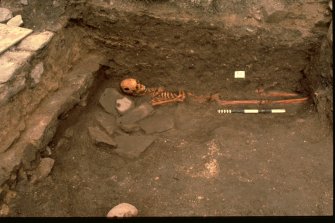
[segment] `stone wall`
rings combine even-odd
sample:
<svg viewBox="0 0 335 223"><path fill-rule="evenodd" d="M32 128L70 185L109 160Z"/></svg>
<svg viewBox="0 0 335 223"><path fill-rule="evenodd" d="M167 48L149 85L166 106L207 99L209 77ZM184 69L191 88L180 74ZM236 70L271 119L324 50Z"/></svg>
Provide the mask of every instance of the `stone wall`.
<svg viewBox="0 0 335 223"><path fill-rule="evenodd" d="M67 23L55 29L57 33L48 30L40 31L19 27L24 25L25 18L20 22L13 25L14 12L9 9L0 8L0 13L7 13L0 15L0 121L0 176L0 216L7 214L9 198L13 193L11 190L19 179L33 177L37 178L36 173L29 176L29 172L37 167L40 160L49 159L45 157L41 159L39 155L53 137L58 124L58 117L86 98L84 96L94 79L94 74L99 68L99 56L91 54L83 59L80 55L85 55L86 48L82 45L80 31L75 35L61 31ZM48 166L54 162L47 162ZM45 165L43 161L40 165Z"/></svg>

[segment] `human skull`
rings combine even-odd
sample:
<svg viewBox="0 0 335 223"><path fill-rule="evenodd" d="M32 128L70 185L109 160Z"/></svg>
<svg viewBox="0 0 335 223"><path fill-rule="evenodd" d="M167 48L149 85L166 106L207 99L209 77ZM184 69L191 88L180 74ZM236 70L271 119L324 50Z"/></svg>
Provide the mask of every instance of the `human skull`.
<svg viewBox="0 0 335 223"><path fill-rule="evenodd" d="M129 78L122 80L120 84L121 90L125 93L130 95L134 95L135 96L144 94L145 92L146 87L143 85L137 80L133 78Z"/></svg>

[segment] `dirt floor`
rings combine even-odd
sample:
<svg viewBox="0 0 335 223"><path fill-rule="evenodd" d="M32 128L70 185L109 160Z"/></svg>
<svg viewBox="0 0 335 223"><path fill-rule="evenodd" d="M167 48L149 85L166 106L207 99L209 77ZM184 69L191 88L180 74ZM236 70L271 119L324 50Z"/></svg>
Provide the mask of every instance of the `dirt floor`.
<svg viewBox="0 0 335 223"><path fill-rule="evenodd" d="M280 215L331 215L333 198L332 181L332 160L333 154L332 135L322 135L316 114L310 104L302 106L286 106L287 114L248 115L238 114L216 114L217 105L213 104L199 105L183 104L160 107L155 110L174 117L176 127L166 132L158 134L157 140L136 160L123 159L106 149L94 146L87 132L87 127L91 126L95 110L102 110L97 104L97 98L105 87L116 85L111 81L105 81L97 90L86 109L77 107L60 128L61 132L71 128L75 136L58 147L51 156L56 162L52 174L45 181L32 185L23 181L18 185L19 195L13 205L13 216L104 216L110 208L122 202L131 203L139 209L140 216L179 216ZM59 132L57 138L58 143L64 136Z"/></svg>
<svg viewBox="0 0 335 223"><path fill-rule="evenodd" d="M123 202L131 203L139 209L139 216L207 216L272 215L333 215L333 134L322 126L311 100L301 105L256 106L256 108L285 108L285 114L218 114L217 109L224 108L213 102L197 103L187 98L184 103L155 107L155 112L174 118L174 127L168 131L154 134L157 138L139 158L132 160L120 157L111 149L94 145L86 129L94 124L95 114L103 109L98 102L104 90L110 87L118 89L121 80L132 75L148 86L163 86L171 90L183 89L198 95L217 93L224 99L247 99L262 98L255 92L258 88L296 92L304 96L309 96L301 82L312 52L318 44L317 39L308 39L304 42L294 42L303 36L300 32L284 30L282 39L275 39L269 29L248 33L248 31L224 32L222 27L211 27L206 24L191 22L182 23L157 20L146 16L131 15L121 23L113 23L113 29L107 29L98 18L85 27L80 20L71 22L64 31L82 37L83 44L93 52L98 50L107 58L93 87L86 107L76 106L61 123L54 139L50 144L53 153L48 156L56 160L52 172L46 179L34 185L25 180L19 182L16 189L18 193L11 205L11 216L105 216L112 207ZM233 76L235 70L245 70L247 79L235 80ZM132 98L137 106L148 98ZM145 134L141 130L130 134L139 135ZM237 106L237 108L255 108L254 106ZM95 24L101 24L99 33ZM72 136L68 136L69 129L74 132ZM288 46L285 41L293 43Z"/></svg>

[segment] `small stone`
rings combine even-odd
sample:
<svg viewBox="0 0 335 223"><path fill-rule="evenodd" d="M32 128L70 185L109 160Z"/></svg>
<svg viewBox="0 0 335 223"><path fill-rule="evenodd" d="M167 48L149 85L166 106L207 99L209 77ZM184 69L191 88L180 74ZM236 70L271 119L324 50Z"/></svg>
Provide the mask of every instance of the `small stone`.
<svg viewBox="0 0 335 223"><path fill-rule="evenodd" d="M46 152L48 156L52 155L52 151L50 147L48 145L46 148Z"/></svg>
<svg viewBox="0 0 335 223"><path fill-rule="evenodd" d="M131 159L137 158L154 142L155 138L156 137L150 136L118 136L114 138L117 144L117 149L114 150L117 154L123 157Z"/></svg>
<svg viewBox="0 0 335 223"><path fill-rule="evenodd" d="M42 158L39 164L39 165L35 171L32 177L31 182L34 183L48 176L50 173L53 167L55 161L53 160L55 159L47 158Z"/></svg>
<svg viewBox="0 0 335 223"><path fill-rule="evenodd" d="M60 3L56 0L53 1L53 6L55 7L59 7L60 5Z"/></svg>
<svg viewBox="0 0 335 223"><path fill-rule="evenodd" d="M203 200L205 198L202 196L198 196L197 199L199 200Z"/></svg>
<svg viewBox="0 0 335 223"><path fill-rule="evenodd" d="M90 135L92 139L96 145L106 145L114 147L116 147L117 143L116 145L115 141L104 132L97 127L88 127L88 130Z"/></svg>
<svg viewBox="0 0 335 223"><path fill-rule="evenodd" d="M69 140L65 138L61 138L57 143L57 146L56 144L55 150L58 150L60 148L64 148L68 150L70 148L69 141Z"/></svg>
<svg viewBox="0 0 335 223"><path fill-rule="evenodd" d="M8 204L10 204L10 203L17 195L18 194L14 191L10 190L8 191L7 191L5 196L4 198L4 202Z"/></svg>
<svg viewBox="0 0 335 223"><path fill-rule="evenodd" d="M41 77L44 71L44 69L43 62L41 62L37 64L33 69L30 74L30 76L33 80L33 85L35 85L40 82Z"/></svg>
<svg viewBox="0 0 335 223"><path fill-rule="evenodd" d="M99 100L100 105L102 106L105 111L111 114L117 115L117 111L115 107L116 103L116 100L119 99L123 98L123 97L116 89L112 88L106 88Z"/></svg>
<svg viewBox="0 0 335 223"><path fill-rule="evenodd" d="M162 113L157 113L152 116L141 121L139 123L141 127L145 132L147 134L158 133L166 131L172 129L174 126L174 121L172 117L170 115Z"/></svg>
<svg viewBox="0 0 335 223"><path fill-rule="evenodd" d="M72 138L74 134L74 132L73 128L69 127L71 128L66 129L66 131L64 133L64 137L70 139L68 138Z"/></svg>
<svg viewBox="0 0 335 223"><path fill-rule="evenodd" d="M3 22L5 22L9 20L13 17L12 13L9 9L5 8L0 8L0 20L1 24Z"/></svg>
<svg viewBox="0 0 335 223"><path fill-rule="evenodd" d="M54 165L54 159L48 158L42 158L38 167L37 170L40 177L41 178L47 177L50 173Z"/></svg>
<svg viewBox="0 0 335 223"><path fill-rule="evenodd" d="M328 4L331 11L332 9L332 0L328 2L330 3Z"/></svg>
<svg viewBox="0 0 335 223"><path fill-rule="evenodd" d="M20 15L18 15L14 17L7 22L7 25L10 26L21 27L19 26L23 25L23 23L22 16Z"/></svg>
<svg viewBox="0 0 335 223"><path fill-rule="evenodd" d="M124 97L121 99L117 99L116 102L116 108L120 114L123 114L129 110L134 107L134 105L133 101L127 98L128 97Z"/></svg>
<svg viewBox="0 0 335 223"><path fill-rule="evenodd" d="M87 105L88 95L90 94L86 93L85 95L81 96L80 101L78 104L82 107L86 107Z"/></svg>
<svg viewBox="0 0 335 223"><path fill-rule="evenodd" d="M20 168L18 172L18 177L19 181L26 181L28 178L26 173L23 168Z"/></svg>
<svg viewBox="0 0 335 223"><path fill-rule="evenodd" d="M138 211L136 207L128 203L122 203L114 207L108 212L107 216L108 218L117 217L134 217L138 215Z"/></svg>
<svg viewBox="0 0 335 223"><path fill-rule="evenodd" d="M54 35L54 33L49 31L44 31L44 32L36 34L33 34L29 36L22 40L22 41L18 46L17 48L18 50L35 51L39 50L45 47L52 38Z"/></svg>
<svg viewBox="0 0 335 223"><path fill-rule="evenodd" d="M10 211L9 206L6 204L2 204L0 207L0 217L3 217L8 215Z"/></svg>
<svg viewBox="0 0 335 223"><path fill-rule="evenodd" d="M154 110L152 106L148 103L146 102L128 112L118 120L120 124L132 124L145 118L152 114Z"/></svg>
<svg viewBox="0 0 335 223"><path fill-rule="evenodd" d="M329 27L328 33L327 34L327 38L328 42L332 48L333 44L333 28L332 21Z"/></svg>
<svg viewBox="0 0 335 223"><path fill-rule="evenodd" d="M261 21L262 19L262 17L260 13L260 10L258 10L250 16L252 16L252 17L258 21Z"/></svg>
<svg viewBox="0 0 335 223"><path fill-rule="evenodd" d="M95 114L95 117L99 125L110 135L112 135L114 132L116 128L116 124L115 117L111 115L104 112L99 112Z"/></svg>
<svg viewBox="0 0 335 223"><path fill-rule="evenodd" d="M12 173L10 177L10 181L14 182L17 178L17 177L16 173Z"/></svg>
<svg viewBox="0 0 335 223"><path fill-rule="evenodd" d="M28 5L28 0L20 0L20 3L23 5Z"/></svg>

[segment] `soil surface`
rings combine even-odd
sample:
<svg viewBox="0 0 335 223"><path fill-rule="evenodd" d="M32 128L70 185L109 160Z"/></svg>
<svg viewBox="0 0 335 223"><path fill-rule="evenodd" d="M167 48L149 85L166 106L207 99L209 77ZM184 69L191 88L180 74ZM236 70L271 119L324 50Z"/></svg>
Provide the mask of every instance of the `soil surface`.
<svg viewBox="0 0 335 223"><path fill-rule="evenodd" d="M73 129L74 137L57 147L51 157L56 159L52 174L45 180L35 185L23 181L18 185L19 195L13 205L13 216L104 216L114 206L123 202L131 203L138 208L140 216L197 216L214 215L218 216L241 215L331 215L333 198L332 181L332 159L333 155L332 136L322 134L317 117L310 104L299 106L285 106L287 114L216 114L217 105L213 104L198 105L185 103L176 105L163 106L155 109L175 118L175 128L163 133L159 133L155 142L137 160L127 160L112 153L110 149L94 146L86 129L93 124L95 110L101 110L96 101L105 87L117 85L111 81L103 81L93 96L87 108L77 107L59 129L55 143L59 143L66 129Z"/></svg>
<svg viewBox="0 0 335 223"><path fill-rule="evenodd" d="M318 45L318 39L312 38L301 41L303 33L283 28L279 29L250 31L239 29L230 32L221 26L191 21L164 21L143 15L117 15L118 21L104 21L103 10L88 10L87 21L83 19L74 20L63 31L80 37L90 53L98 50L105 55L106 60L91 91L87 107L76 106L61 123L54 139L50 144L55 164L51 173L45 180L32 185L26 179L19 182L16 189L18 193L11 205L11 216L105 216L112 207L124 201L138 207L139 216L214 216L259 215L333 215L333 134L321 125L315 107L310 100L304 104L275 106L237 106L237 108L286 108L285 114L218 114L217 109L224 108L213 102L198 103L188 98L182 103L155 107L155 111L173 118L175 127L165 132L155 134L156 140L139 158L132 160L120 157L111 149L94 145L88 133L88 127L94 126L95 114L103 109L98 102L104 90L109 87L119 89L119 82L126 77L135 77L149 87L163 86L172 91L183 89L198 95L207 95L217 93L224 99L258 99L263 98L256 93L256 89L275 90L298 93L302 96L309 96L301 82L304 77L303 70L308 65L310 56ZM235 80L233 76L235 70L246 70L246 79ZM149 98L132 98L137 105ZM141 130L130 134L145 135ZM68 136L69 129L73 132L73 137ZM109 18L115 18L112 11Z"/></svg>

